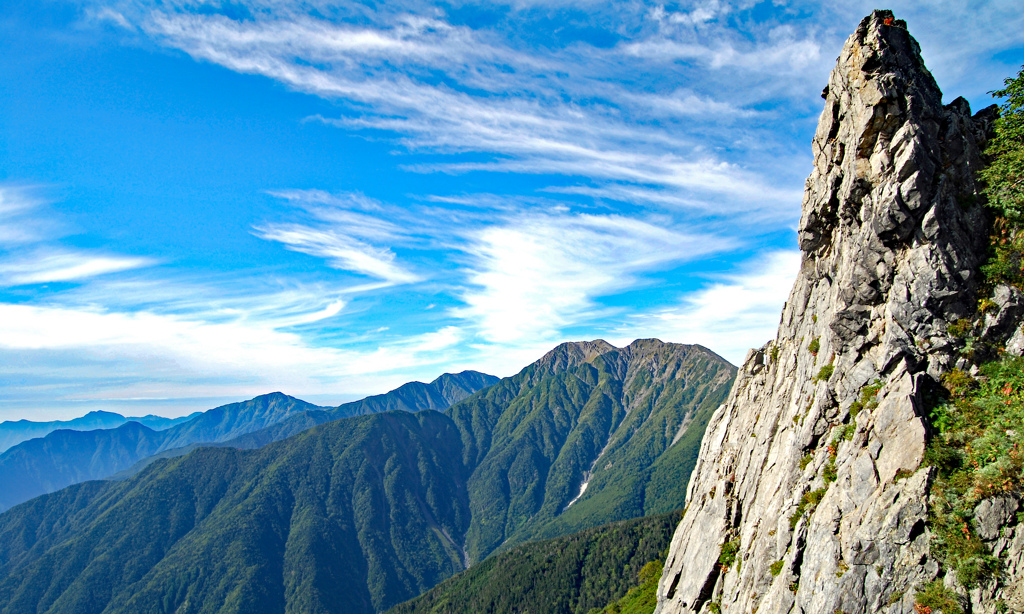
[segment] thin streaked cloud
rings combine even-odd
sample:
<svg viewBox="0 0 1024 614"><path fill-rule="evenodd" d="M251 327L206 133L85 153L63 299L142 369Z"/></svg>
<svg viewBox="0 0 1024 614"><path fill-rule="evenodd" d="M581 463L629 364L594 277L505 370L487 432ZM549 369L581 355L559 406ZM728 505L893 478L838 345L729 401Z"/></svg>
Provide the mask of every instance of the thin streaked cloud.
<svg viewBox="0 0 1024 614"><path fill-rule="evenodd" d="M3 269L0 273L0 282L9 285L20 285L75 281L102 275L146 267L155 264L153 260L146 258L139 258L89 253L39 251L21 258L3 263Z"/></svg>

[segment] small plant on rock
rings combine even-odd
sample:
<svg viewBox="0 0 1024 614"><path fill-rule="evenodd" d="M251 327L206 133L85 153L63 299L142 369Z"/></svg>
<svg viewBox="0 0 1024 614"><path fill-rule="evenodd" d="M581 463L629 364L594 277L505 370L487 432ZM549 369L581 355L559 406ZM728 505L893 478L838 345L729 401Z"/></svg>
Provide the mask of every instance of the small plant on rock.
<svg viewBox="0 0 1024 614"><path fill-rule="evenodd" d="M718 561L724 572L729 570L736 562L740 546L739 538L731 541L726 542L721 545L720 554Z"/></svg>
<svg viewBox="0 0 1024 614"><path fill-rule="evenodd" d="M924 586L915 596L915 613L920 614L963 614L963 609L957 595L943 584L940 579L936 579Z"/></svg>
<svg viewBox="0 0 1024 614"><path fill-rule="evenodd" d="M804 494L795 512L789 518L791 530L795 528L801 518L806 514L812 513L827 491L827 487L824 487Z"/></svg>
<svg viewBox="0 0 1024 614"><path fill-rule="evenodd" d="M952 323L947 326L947 332L952 336L958 338L962 338L966 337L973 327L970 320L962 318Z"/></svg>
<svg viewBox="0 0 1024 614"><path fill-rule="evenodd" d="M805 455L801 460L799 464L801 470L805 470L808 465L813 461L814 457L813 452Z"/></svg>

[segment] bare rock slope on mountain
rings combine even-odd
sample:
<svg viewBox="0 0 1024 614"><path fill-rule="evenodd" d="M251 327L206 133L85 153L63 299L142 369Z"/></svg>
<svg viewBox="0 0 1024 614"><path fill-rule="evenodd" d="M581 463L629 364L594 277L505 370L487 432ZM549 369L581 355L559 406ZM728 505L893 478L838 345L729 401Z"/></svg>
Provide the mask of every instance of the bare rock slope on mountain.
<svg viewBox="0 0 1024 614"><path fill-rule="evenodd" d="M918 44L890 11L874 11L846 42L824 93L825 105L813 142L814 168L807 182L799 231L803 265L783 312L776 339L748 355L728 399L710 421L688 489L688 507L674 537L659 588L658 612L914 612L915 591L938 575L940 567L931 552L926 501L934 469L922 466L928 428L923 403L931 387L960 360L948 325L975 313L980 266L986 255L986 220L974 178L995 112L989 108L973 116L962 98L943 107L939 88L923 64ZM1012 527L1007 535L1006 595L1020 585L1022 536L1013 543ZM974 593L973 612L994 612L1003 594Z"/></svg>

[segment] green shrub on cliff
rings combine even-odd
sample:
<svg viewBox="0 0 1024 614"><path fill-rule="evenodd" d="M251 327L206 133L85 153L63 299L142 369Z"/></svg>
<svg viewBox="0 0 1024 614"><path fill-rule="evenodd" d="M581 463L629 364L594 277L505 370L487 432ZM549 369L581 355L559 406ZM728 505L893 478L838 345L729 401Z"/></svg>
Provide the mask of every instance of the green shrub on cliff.
<svg viewBox="0 0 1024 614"><path fill-rule="evenodd" d="M1007 78L1004 82L1005 88L992 92L993 96L1006 99L1000 107L1001 117L995 121L996 134L987 147L986 154L989 158L988 166L979 174L986 184L985 192L989 200L989 205L997 209L1002 215L1018 224L1024 222L1024 65L1015 78Z"/></svg>
<svg viewBox="0 0 1024 614"><path fill-rule="evenodd" d="M972 522L974 509L982 500L999 494L1018 492L1024 487L1024 399L1024 359L1008 357L981 366L981 377L975 380L965 373L954 371L944 381L951 397L930 410L930 422L938 432L929 442L925 461L939 471L932 491L930 524L935 535L933 548L948 569L955 571L960 582L969 587L998 571L999 563L986 549L977 535Z"/></svg>
<svg viewBox="0 0 1024 614"><path fill-rule="evenodd" d="M987 167L978 174L986 185L984 192L996 215L993 231L993 253L991 259L981 270L992 284L1009 283L1020 287L1024 282L1024 233L1020 232L1024 222L1024 66L1017 76L1004 81L1005 88L993 92L994 97L1006 99L1001 106L1001 117L995 121L995 133L986 150Z"/></svg>

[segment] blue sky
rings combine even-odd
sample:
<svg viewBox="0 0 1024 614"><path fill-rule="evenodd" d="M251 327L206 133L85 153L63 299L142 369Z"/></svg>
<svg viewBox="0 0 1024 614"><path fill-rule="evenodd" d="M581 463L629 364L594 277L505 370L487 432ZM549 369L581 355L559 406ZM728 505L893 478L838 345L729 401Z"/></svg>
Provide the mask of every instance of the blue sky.
<svg viewBox="0 0 1024 614"><path fill-rule="evenodd" d="M509 376L563 340L603 338L620 345L640 336L707 346L734 362L772 336L798 264L794 233L823 86L844 40L873 5L860 2L530 2L488 3L124 0L65 2L5 0L0 12L0 419L69 417L95 409L176 415L278 389L313 402L332 404L466 367ZM989 92L1024 63L1024 16L1016 2L893 2L890 7L907 20L947 98L964 95L976 110L990 103Z"/></svg>

